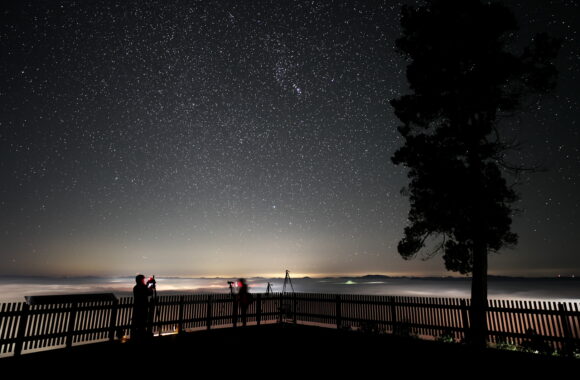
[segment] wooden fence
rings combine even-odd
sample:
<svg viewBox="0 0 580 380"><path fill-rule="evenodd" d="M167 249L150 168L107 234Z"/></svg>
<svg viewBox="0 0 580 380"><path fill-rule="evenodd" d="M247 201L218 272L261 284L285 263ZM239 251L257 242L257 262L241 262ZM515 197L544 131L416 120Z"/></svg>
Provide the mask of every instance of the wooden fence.
<svg viewBox="0 0 580 380"><path fill-rule="evenodd" d="M279 294L257 294L247 313L247 323L256 325L284 321L423 337L438 337L444 335L458 341L464 340L469 327L469 300L463 299L295 293L283 295ZM75 296L64 302L48 298L39 303L6 303L0 305L0 356L18 355L41 350L70 347L82 344L130 338L133 298ZM580 347L580 312L578 303L564 303L512 300L508 301L490 300L487 315L489 331L488 340L492 343L508 342L521 346L532 339L539 339L553 349L568 351ZM233 326L240 323L237 305L229 294L159 296L153 324L155 335Z"/></svg>

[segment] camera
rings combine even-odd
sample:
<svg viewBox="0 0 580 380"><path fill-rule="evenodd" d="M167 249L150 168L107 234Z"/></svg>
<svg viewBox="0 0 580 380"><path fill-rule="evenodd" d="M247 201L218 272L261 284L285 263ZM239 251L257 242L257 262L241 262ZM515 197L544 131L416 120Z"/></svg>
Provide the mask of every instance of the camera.
<svg viewBox="0 0 580 380"><path fill-rule="evenodd" d="M156 284L156 282L154 276L152 277L150 277L147 281L146 285L150 288L154 288Z"/></svg>

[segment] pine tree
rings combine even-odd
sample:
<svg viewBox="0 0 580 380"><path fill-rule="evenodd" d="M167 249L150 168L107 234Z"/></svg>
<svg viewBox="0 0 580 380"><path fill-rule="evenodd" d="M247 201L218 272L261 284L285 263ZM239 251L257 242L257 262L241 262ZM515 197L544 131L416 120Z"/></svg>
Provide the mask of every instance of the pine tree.
<svg viewBox="0 0 580 380"><path fill-rule="evenodd" d="M518 236L511 231L513 204L519 198L505 178L506 168L504 157L509 147L502 139L498 117L521 111L524 100L530 95L547 92L555 87L557 74L553 61L559 51L560 41L543 34L536 35L532 43L518 54L511 51L508 44L519 30L514 15L504 5L476 0L433 0L420 7L403 6L401 19L402 35L396 42L397 50L408 58L407 79L412 93L390 101L396 115L404 123L398 129L405 143L392 157L392 163L408 167L410 209L403 239L398 243L398 250L404 259L410 259L426 249L426 242L435 238L440 240L432 254L441 252L447 269L465 274L472 273L470 343L480 347L485 347L487 334L486 312L487 304L487 254L517 244Z"/></svg>

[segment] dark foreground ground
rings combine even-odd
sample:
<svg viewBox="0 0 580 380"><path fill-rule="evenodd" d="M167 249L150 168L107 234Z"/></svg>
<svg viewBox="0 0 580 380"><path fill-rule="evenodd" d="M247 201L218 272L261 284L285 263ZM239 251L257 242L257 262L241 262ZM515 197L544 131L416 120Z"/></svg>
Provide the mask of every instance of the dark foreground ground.
<svg viewBox="0 0 580 380"><path fill-rule="evenodd" d="M415 376L434 378L477 378L490 376L503 378L513 374L519 378L546 376L552 377L563 374L576 378L580 369L580 361L515 352L492 350L477 352L458 344L449 344L396 337L391 335L373 336L352 332L306 326L286 325L268 325L233 329L222 329L156 338L149 344L138 346L127 343L103 343L25 355L19 358L0 359L0 379L27 377L37 374L45 376L57 375L61 378L77 378L103 376L114 378L129 376L143 376L223 378L232 376L266 378L315 376L319 377L364 378Z"/></svg>

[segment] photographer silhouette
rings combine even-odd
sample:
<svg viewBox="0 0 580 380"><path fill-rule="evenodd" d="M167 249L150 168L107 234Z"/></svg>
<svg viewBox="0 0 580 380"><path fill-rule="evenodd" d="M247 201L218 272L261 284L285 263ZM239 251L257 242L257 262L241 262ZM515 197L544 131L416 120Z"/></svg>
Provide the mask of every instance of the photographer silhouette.
<svg viewBox="0 0 580 380"><path fill-rule="evenodd" d="M146 338L151 337L151 332L148 328L150 316L150 306L149 297L153 295L156 283L154 278L149 278L147 282L145 282L145 275L140 274L135 277L136 284L133 289L134 302L132 324L131 338L136 342L143 342Z"/></svg>
<svg viewBox="0 0 580 380"><path fill-rule="evenodd" d="M247 310L249 306L253 301L253 297L251 293L249 293L249 288L245 279L242 278L238 280L238 284L239 290L238 289L237 299L241 312L242 322L243 326L246 326L247 320Z"/></svg>

